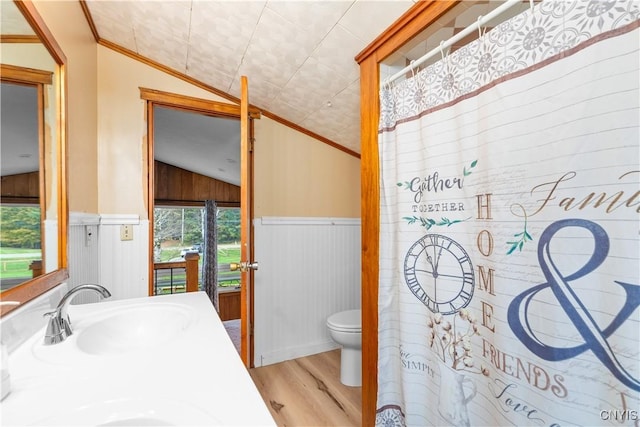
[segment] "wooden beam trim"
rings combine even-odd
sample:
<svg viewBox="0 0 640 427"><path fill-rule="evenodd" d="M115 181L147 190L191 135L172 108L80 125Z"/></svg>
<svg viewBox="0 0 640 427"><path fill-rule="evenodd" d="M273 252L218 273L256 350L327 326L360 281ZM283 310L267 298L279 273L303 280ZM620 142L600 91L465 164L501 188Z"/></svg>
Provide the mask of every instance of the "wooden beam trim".
<svg viewBox="0 0 640 427"><path fill-rule="evenodd" d="M214 111L226 116L238 119L240 116L240 106L236 105L209 100L151 89L140 87L140 95L142 99L167 106L178 106L203 112L210 113ZM260 110L254 108L249 110L250 116L254 118L260 118Z"/></svg>
<svg viewBox="0 0 640 427"><path fill-rule="evenodd" d="M387 57L420 33L450 9L463 0L427 0L425 1L419 1L389 27L353 59L359 64L369 56L375 53L378 62L382 61Z"/></svg>
<svg viewBox="0 0 640 427"><path fill-rule="evenodd" d="M415 37L447 11L459 2L454 0L420 1L355 58L360 65L361 111L361 211L362 233L362 259L361 272L363 365L362 370L362 426L375 425L377 406L378 316L378 291L380 222L379 218L380 204L378 134L378 125L380 113L379 98L380 76L380 63L387 57Z"/></svg>
<svg viewBox="0 0 640 427"><path fill-rule="evenodd" d="M375 425L377 395L378 322L377 309L379 260L379 162L377 144L377 122L379 115L379 99L378 95L379 79L379 66L374 53L360 63L361 75L361 103L362 107L361 120L362 156L361 163L361 228L362 238L361 287L363 365L362 370L362 426Z"/></svg>
<svg viewBox="0 0 640 427"><path fill-rule="evenodd" d="M18 44L19 43L31 44L42 43L37 35L20 35L18 34L14 35L8 34L0 35L0 43L14 43Z"/></svg>
<svg viewBox="0 0 640 427"><path fill-rule="evenodd" d="M53 72L49 71L15 66L7 64L0 64L0 72L2 80L5 81L5 80L19 83L32 84L44 84L51 85L53 81Z"/></svg>
<svg viewBox="0 0 640 427"><path fill-rule="evenodd" d="M79 0L83 13L93 35L94 39L96 43L99 43L100 39L99 32L98 34L97 28L89 10L89 9L85 0Z"/></svg>

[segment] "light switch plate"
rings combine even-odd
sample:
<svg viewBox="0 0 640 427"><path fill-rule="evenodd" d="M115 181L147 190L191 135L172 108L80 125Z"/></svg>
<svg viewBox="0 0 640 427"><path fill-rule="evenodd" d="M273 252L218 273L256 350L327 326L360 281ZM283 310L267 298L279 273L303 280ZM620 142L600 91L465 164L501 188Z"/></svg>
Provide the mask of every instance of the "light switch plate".
<svg viewBox="0 0 640 427"><path fill-rule="evenodd" d="M133 240L133 226L130 224L123 224L125 225L121 225L120 236L120 237L122 241Z"/></svg>

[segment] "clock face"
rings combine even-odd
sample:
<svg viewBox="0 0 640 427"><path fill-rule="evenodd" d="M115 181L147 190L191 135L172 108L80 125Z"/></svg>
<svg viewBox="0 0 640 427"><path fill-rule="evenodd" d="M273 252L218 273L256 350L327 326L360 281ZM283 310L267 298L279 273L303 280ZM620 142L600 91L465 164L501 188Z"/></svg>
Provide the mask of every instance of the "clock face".
<svg viewBox="0 0 640 427"><path fill-rule="evenodd" d="M469 304L473 293L475 282L472 263L466 251L455 241L445 236L437 234L427 234L413 244L407 253L404 264L404 272L406 283L414 295L419 299L434 313L453 314Z"/></svg>

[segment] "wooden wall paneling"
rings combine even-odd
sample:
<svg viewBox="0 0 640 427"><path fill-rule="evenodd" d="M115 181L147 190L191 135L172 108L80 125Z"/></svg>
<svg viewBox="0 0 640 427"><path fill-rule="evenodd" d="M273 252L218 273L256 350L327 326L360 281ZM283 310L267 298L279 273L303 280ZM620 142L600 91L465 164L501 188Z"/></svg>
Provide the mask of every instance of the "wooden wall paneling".
<svg viewBox="0 0 640 427"><path fill-rule="evenodd" d="M168 199L169 192L167 187L168 185L168 181L167 177L168 169L166 164L159 162L155 162L153 170L155 186L154 187L154 198L157 200L164 200Z"/></svg>
<svg viewBox="0 0 640 427"><path fill-rule="evenodd" d="M182 200L182 178L180 169L167 168L167 185L168 199Z"/></svg>
<svg viewBox="0 0 640 427"><path fill-rule="evenodd" d="M224 321L228 320L239 319L241 315L241 305L240 291L232 291L228 292L218 292L218 309L220 318Z"/></svg>
<svg viewBox="0 0 640 427"><path fill-rule="evenodd" d="M34 172L3 176L1 179L1 186L0 188L2 197L31 198L37 200L39 196L40 181L39 180L39 171Z"/></svg>
<svg viewBox="0 0 640 427"><path fill-rule="evenodd" d="M219 202L223 202L238 203L240 196L240 187L238 186L157 161L154 161L154 168L155 187L154 192L156 201L185 202L202 202L205 200L215 200Z"/></svg>
<svg viewBox="0 0 640 427"><path fill-rule="evenodd" d="M360 64L361 110L361 204L362 226L362 333L363 347L362 426L375 426L377 395L377 352L379 247L379 205L380 201L379 180L378 126L379 118L379 66L382 61L412 39L458 3L458 0L429 0L418 2L359 54L354 58Z"/></svg>
<svg viewBox="0 0 640 427"><path fill-rule="evenodd" d="M210 185L209 181L206 177L196 174L192 174L192 186L194 194L194 198L201 200L206 200L210 193L209 191Z"/></svg>

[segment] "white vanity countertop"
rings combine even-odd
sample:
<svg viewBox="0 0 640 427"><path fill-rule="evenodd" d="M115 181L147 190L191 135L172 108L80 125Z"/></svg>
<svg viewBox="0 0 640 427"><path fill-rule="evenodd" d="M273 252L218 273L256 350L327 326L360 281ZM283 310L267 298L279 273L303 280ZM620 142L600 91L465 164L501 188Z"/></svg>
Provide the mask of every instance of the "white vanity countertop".
<svg viewBox="0 0 640 427"><path fill-rule="evenodd" d="M60 344L43 346L44 328L14 351L9 358L12 391L0 404L2 426L21 425L170 425L275 426L274 421L206 294L198 292L71 306L68 311L74 333ZM120 321L128 326L125 334L114 333L121 323L111 320L119 317ZM145 323L150 317L158 328L150 331Z"/></svg>

